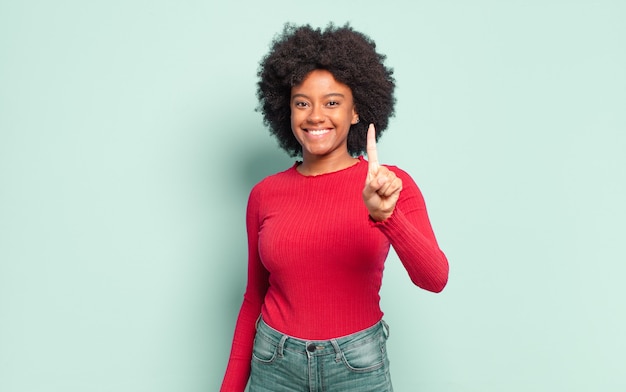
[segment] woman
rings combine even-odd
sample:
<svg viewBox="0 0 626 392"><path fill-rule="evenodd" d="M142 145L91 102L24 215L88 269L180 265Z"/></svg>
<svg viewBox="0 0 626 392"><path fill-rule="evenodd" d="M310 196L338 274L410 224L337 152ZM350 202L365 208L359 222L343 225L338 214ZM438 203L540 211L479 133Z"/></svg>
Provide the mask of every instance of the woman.
<svg viewBox="0 0 626 392"><path fill-rule="evenodd" d="M409 175L397 167L378 165L376 140L386 128L395 103L392 70L384 65L384 56L376 52L374 42L348 25L342 27L328 26L325 30L287 25L261 63L257 93L264 120L283 148L292 156L303 158L289 169L266 178L252 189L247 208L248 258L248 281L233 340L231 353L221 391L243 391L249 381L251 392L314 391L392 391L385 342L389 334L378 302L384 264L391 244L415 285L439 293L447 283L448 263L434 236L420 191ZM368 162L361 156L366 151Z"/></svg>

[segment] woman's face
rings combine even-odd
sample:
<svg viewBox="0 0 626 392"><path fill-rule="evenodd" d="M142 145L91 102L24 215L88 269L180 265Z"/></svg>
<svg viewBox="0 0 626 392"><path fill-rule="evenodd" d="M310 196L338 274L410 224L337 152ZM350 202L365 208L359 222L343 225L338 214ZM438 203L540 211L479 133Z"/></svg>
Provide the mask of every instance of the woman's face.
<svg viewBox="0 0 626 392"><path fill-rule="evenodd" d="M329 71L323 70L314 70L306 76L302 83L292 88L290 105L291 109L291 125L293 133L302 147L303 160L330 157L350 156L347 149L347 138L351 124L356 124L358 120L358 115L356 111L351 90L348 86L337 81Z"/></svg>

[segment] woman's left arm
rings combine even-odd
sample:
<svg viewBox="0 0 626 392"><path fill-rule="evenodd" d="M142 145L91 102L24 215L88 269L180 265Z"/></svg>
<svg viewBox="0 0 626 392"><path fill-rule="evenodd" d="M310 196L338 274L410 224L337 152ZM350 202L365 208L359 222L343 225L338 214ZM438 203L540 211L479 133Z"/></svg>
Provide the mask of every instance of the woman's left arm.
<svg viewBox="0 0 626 392"><path fill-rule="evenodd" d="M412 281L418 286L431 292L441 292L446 285L448 279L449 265L446 257L439 247L431 226L423 197L418 187L410 176L405 172L395 167L390 167L389 170L395 174L402 182L402 190L390 216L385 220L378 222L371 220L372 224L380 229L387 237L408 273Z"/></svg>
<svg viewBox="0 0 626 392"><path fill-rule="evenodd" d="M411 280L419 287L434 292L441 292L447 283L449 268L446 256L439 248L428 217L424 201L421 192L411 177L405 172L396 167L380 166L378 159L374 125L370 124L367 135L368 172L363 191L363 199L370 215L371 222L383 232L390 242L410 276Z"/></svg>

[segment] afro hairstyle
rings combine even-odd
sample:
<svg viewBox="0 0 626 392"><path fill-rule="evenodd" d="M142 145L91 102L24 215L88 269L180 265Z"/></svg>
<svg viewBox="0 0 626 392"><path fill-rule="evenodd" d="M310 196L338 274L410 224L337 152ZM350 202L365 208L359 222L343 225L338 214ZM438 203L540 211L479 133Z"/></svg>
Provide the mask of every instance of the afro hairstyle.
<svg viewBox="0 0 626 392"><path fill-rule="evenodd" d="M395 103L393 69L384 65L385 56L377 52L375 43L368 36L356 31L348 24L340 27L330 24L323 30L319 28L315 29L308 25L298 26L289 23L284 26L282 33L276 36L271 44L269 53L261 60L258 72L257 96L259 103L257 110L262 113L264 123L278 140L280 146L292 157L300 156L302 152L301 146L293 134L290 121L291 111L290 104L292 87L299 85L312 70L321 69L329 71L336 80L348 86L351 90L360 122L351 126L347 142L348 151L353 157L365 153L367 129L371 122L376 126L376 138L379 138L388 125L389 117L393 116Z"/></svg>

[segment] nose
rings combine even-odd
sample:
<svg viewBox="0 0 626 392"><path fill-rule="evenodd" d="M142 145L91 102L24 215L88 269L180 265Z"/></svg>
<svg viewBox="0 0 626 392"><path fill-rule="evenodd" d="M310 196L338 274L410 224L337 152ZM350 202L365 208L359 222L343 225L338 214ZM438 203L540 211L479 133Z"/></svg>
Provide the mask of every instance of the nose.
<svg viewBox="0 0 626 392"><path fill-rule="evenodd" d="M314 105L311 109L308 116L307 121L311 123L318 123L324 121L324 115L322 110L323 109L318 106L320 105Z"/></svg>

